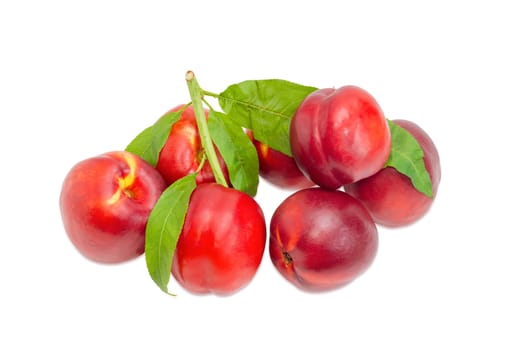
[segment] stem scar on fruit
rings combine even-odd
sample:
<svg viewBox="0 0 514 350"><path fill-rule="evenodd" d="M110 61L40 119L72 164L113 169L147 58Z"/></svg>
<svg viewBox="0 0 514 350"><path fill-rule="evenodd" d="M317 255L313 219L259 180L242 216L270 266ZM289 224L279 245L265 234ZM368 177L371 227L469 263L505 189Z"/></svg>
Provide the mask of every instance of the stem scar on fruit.
<svg viewBox="0 0 514 350"><path fill-rule="evenodd" d="M288 252L282 252L282 253L284 260L285 265L288 266L293 262L293 260L291 256Z"/></svg>
<svg viewBox="0 0 514 350"><path fill-rule="evenodd" d="M129 171L127 175L117 178L119 186L117 190L107 202L109 204L113 204L117 202L120 198L123 192L128 198L134 198L135 194L131 188L135 182L136 162L133 157L128 155L123 155L124 158L129 168Z"/></svg>

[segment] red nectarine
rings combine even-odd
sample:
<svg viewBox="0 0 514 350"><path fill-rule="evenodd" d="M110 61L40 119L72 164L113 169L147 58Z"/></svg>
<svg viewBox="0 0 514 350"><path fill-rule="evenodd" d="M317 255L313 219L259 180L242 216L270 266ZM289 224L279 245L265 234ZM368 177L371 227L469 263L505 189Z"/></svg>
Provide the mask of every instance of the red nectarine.
<svg viewBox="0 0 514 350"><path fill-rule="evenodd" d="M204 152L193 108L194 107L190 106L183 111L179 120L173 124L169 136L160 153L156 167L168 184L170 184L187 175L197 171L201 163ZM216 182L209 162L206 159L205 163L196 178L197 184L212 182ZM215 148L216 153L226 180L229 181L228 170L226 165L217 148ZM177 111L183 107L181 104L170 111ZM205 110L207 116L208 110Z"/></svg>
<svg viewBox="0 0 514 350"><path fill-rule="evenodd" d="M441 169L439 156L436 146L427 133L415 123L405 120L393 120L394 123L408 131L418 142L424 154L424 163L431 180L433 197L429 197L417 190L407 176L390 167L386 167L370 177L345 186L345 191L360 200L368 209L377 224L389 227L397 227L411 224L418 220L426 214L430 208L436 195L441 177Z"/></svg>
<svg viewBox="0 0 514 350"><path fill-rule="evenodd" d="M81 161L72 168L67 175L62 186L60 197L60 209L65 231L76 248L86 257L94 261L104 263L115 263L122 262L135 258L144 252L146 224L151 210L159 197L166 187L165 181L155 168L138 156L125 151L116 151L107 153Z"/></svg>
<svg viewBox="0 0 514 350"><path fill-rule="evenodd" d="M266 180L270 183L278 187L285 189L298 189L310 187L314 185L299 169L293 157L288 156L255 139L251 131L246 131L256 149L259 161L259 172L262 178Z"/></svg>
<svg viewBox="0 0 514 350"><path fill-rule="evenodd" d="M271 218L269 249L272 262L278 271L288 280L302 290L313 291L327 291L344 285L352 281L364 272L371 264L376 254L378 245L378 237L377 228L366 208L357 200L342 191L331 191L318 188L311 188L298 191L287 198L278 207Z"/></svg>

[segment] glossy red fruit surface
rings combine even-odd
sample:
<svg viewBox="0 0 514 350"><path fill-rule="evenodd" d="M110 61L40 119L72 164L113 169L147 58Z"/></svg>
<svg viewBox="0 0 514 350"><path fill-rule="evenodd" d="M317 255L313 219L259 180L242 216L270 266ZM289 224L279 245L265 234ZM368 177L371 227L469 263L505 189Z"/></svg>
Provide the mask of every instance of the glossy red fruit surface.
<svg viewBox="0 0 514 350"><path fill-rule="evenodd" d="M378 239L377 228L366 208L358 201L346 193L339 191L331 191L318 188L311 188L298 191L287 198L281 203L272 216L270 227L269 251L272 262L281 275L300 289L315 292L331 290L342 286L352 281L364 272L372 263L378 250Z"/></svg>
<svg viewBox="0 0 514 350"><path fill-rule="evenodd" d="M290 129L290 138L292 153L300 169L315 183L324 188L331 189L337 189L346 184L357 181L373 174L380 170L388 159L391 143L389 127L380 107L376 101L369 93L362 89L354 86L345 86L338 89L321 89L309 94L299 107L292 119Z"/></svg>
<svg viewBox="0 0 514 350"><path fill-rule="evenodd" d="M196 172L201 163L204 153L193 108L189 105L183 112L180 119L173 124L168 138L160 153L156 167L168 184L170 184L187 175ZM212 170L208 161L206 160L204 165L200 171L196 178L198 184L202 183L215 182L215 179ZM225 163L215 146L216 153L226 179L228 182L228 170ZM184 106L180 105L170 111L177 111ZM205 110L206 118L209 110Z"/></svg>
<svg viewBox="0 0 514 350"><path fill-rule="evenodd" d="M251 131L246 131L255 146L259 160L259 172L262 178L263 178L275 186L285 189L297 189L309 187L314 185L300 170L296 164L294 158L290 157L285 154L271 148L267 145L255 139Z"/></svg>
<svg viewBox="0 0 514 350"><path fill-rule="evenodd" d="M62 186L60 197L60 209L65 231L76 248L86 257L94 261L104 263L115 263L127 261L141 255L144 251L146 225L150 212L166 186L165 182L157 170L145 161L137 156L124 151L116 151L107 153L81 161L72 168L67 175Z"/></svg>
<svg viewBox="0 0 514 350"><path fill-rule="evenodd" d="M394 120L393 122L408 131L419 143L424 153L424 163L432 182L433 197L429 197L415 189L410 179L393 168L388 167L366 179L345 186L345 191L362 201L378 224L390 227L399 227L414 223L428 212L436 196L441 178L441 168L439 155L435 144L426 132L415 123L405 120Z"/></svg>
<svg viewBox="0 0 514 350"><path fill-rule="evenodd" d="M232 294L244 287L252 280L257 271L262 259L266 241L266 226L262 210L253 198L242 192L213 183L199 185L192 194L181 235L178 240L172 266L172 274L181 285L187 290L194 293L212 293L220 295Z"/></svg>

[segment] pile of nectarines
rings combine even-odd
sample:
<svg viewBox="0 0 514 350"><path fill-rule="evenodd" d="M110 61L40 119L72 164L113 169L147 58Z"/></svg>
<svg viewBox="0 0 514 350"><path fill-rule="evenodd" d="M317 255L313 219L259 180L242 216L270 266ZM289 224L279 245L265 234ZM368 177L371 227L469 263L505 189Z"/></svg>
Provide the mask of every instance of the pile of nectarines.
<svg viewBox="0 0 514 350"><path fill-rule="evenodd" d="M435 145L426 133L413 122L401 120L387 122L379 105L369 93L357 87L348 86L338 89L321 89L309 95L301 104L292 119L290 133L293 159L305 176L320 187L300 190L289 197L277 208L271 220L270 231L270 252L273 263L281 274L300 288L307 290L329 290L346 284L360 275L371 265L378 248L377 224L390 227L398 227L412 224L426 214L432 203L438 187L441 175L439 156ZM404 128L404 137L413 137L419 145L418 154L429 176L430 196L417 190L409 177L391 166L386 166L388 158L399 157L410 151L403 143L395 149L391 146L397 139L392 140L390 126ZM416 159L405 159L409 163L415 163ZM264 159L264 163L273 163Z"/></svg>
<svg viewBox="0 0 514 350"><path fill-rule="evenodd" d="M210 136L213 126L207 124L211 107L203 109L203 95L192 74L186 74L193 104L180 105L172 109L151 128L146 129L124 150L109 152L78 162L65 177L60 196L60 207L64 228L73 245L88 259L101 263L118 263L133 259L146 252L148 269L155 282L165 291L169 275L191 293L231 294L246 286L252 279L260 265L267 241L271 260L278 272L301 290L317 292L331 290L350 283L370 267L378 250L378 226L401 227L415 223L429 211L442 177L438 152L428 134L412 121L386 119L378 103L366 90L349 85L338 89L307 89L291 115L286 143L290 145L290 155L275 149L256 137L253 129L221 118L223 130L233 142L235 151L227 152L225 139L223 147ZM253 161L257 165L255 175L282 189L293 191L275 210L269 224L269 239L263 212L251 194L238 188L239 184L252 181ZM266 123L266 115L250 110L257 107L241 103L254 118L252 122L262 136ZM290 103L270 94L275 104L282 102L287 107ZM262 81L272 87L281 81ZM240 166L245 172L236 172Z"/></svg>

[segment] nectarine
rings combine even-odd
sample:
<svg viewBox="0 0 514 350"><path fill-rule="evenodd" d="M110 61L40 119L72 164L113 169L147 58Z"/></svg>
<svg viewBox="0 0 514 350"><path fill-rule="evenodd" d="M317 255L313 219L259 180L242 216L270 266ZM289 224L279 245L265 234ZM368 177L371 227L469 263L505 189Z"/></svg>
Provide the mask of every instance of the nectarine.
<svg viewBox="0 0 514 350"><path fill-rule="evenodd" d="M166 183L157 170L141 158L126 151L117 151L107 153L81 161L70 170L63 183L60 196L60 209L65 231L76 248L86 257L94 261L104 263L115 263L122 262L135 258L144 252L146 224L151 210L166 187Z"/></svg>
<svg viewBox="0 0 514 350"><path fill-rule="evenodd" d="M357 200L342 191L333 191L316 188L307 188L294 193L287 198L278 206L271 219L269 249L272 262L278 271L289 281L300 289L308 291L327 291L344 285L352 281L364 272L371 264L375 257L378 246L378 237L377 228L366 208Z"/></svg>
<svg viewBox="0 0 514 350"><path fill-rule="evenodd" d="M441 177L441 166L438 151L433 141L423 129L413 122L405 120L394 120L393 122L408 131L418 142L424 154L424 163L432 183L432 197L427 196L416 189L409 178L405 175L400 173L395 168L387 167L369 177L345 186L345 191L360 200L368 209L377 224L389 227L399 227L414 223L426 214L429 210L437 193Z"/></svg>

